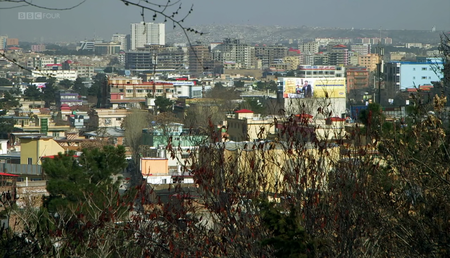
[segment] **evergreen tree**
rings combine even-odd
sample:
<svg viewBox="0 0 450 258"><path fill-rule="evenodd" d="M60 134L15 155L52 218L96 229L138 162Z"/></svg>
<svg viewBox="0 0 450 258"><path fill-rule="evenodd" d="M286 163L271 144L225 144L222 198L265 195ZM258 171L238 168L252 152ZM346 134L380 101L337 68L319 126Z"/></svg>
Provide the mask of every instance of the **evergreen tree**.
<svg viewBox="0 0 450 258"><path fill-rule="evenodd" d="M48 108L50 107L51 102L54 102L56 97L56 94L58 90L57 86L55 85L56 79L52 77L50 77L47 81L43 90L42 100L46 101L45 102L45 107Z"/></svg>
<svg viewBox="0 0 450 258"><path fill-rule="evenodd" d="M73 90L77 93L83 96L87 96L88 94L88 88L84 85L83 80L79 77L78 76L73 85Z"/></svg>
<svg viewBox="0 0 450 258"><path fill-rule="evenodd" d="M125 149L122 145L117 147L111 146L104 146L103 149L93 149L91 150L85 149L80 157L76 158L73 151L67 154L60 154L53 159L44 159L43 168L48 179L47 190L50 194L45 203L50 212L55 212L74 207L87 198L86 195L95 195L94 201L100 208L108 204L104 203L104 193L112 191L117 191L119 187L119 182L112 177L116 176L126 168L127 164L125 157Z"/></svg>
<svg viewBox="0 0 450 258"><path fill-rule="evenodd" d="M29 85L25 91L24 90L24 95L26 99L34 101L41 100L42 96L42 93L39 88L33 85Z"/></svg>
<svg viewBox="0 0 450 258"><path fill-rule="evenodd" d="M174 102L169 99L165 97L159 96L157 96L155 100L155 105L159 112L163 113L164 112L168 112L172 111L173 106Z"/></svg>

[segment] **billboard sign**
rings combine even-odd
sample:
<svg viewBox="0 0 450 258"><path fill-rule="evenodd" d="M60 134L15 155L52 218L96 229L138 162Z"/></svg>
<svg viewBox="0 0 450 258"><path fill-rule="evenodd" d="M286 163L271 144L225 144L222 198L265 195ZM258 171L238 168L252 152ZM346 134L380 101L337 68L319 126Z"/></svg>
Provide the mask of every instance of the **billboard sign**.
<svg viewBox="0 0 450 258"><path fill-rule="evenodd" d="M283 97L286 98L345 98L346 96L345 92L346 88L346 82L345 78L339 78L335 77L331 78L304 78L284 77L283 80Z"/></svg>

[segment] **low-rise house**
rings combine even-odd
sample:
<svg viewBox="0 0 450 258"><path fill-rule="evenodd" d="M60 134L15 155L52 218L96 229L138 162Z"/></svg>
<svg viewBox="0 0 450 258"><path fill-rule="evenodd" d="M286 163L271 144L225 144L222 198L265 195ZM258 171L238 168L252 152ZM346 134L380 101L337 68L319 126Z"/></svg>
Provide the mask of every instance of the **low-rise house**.
<svg viewBox="0 0 450 258"><path fill-rule="evenodd" d="M89 114L89 129L90 127L92 131L98 128L120 128L122 124L123 120L124 120L128 113L128 110L124 109L102 109L96 108L98 109L92 109L90 113Z"/></svg>
<svg viewBox="0 0 450 258"><path fill-rule="evenodd" d="M140 159L140 167L142 175L146 181L150 184L167 184L171 183L171 176L168 169L168 158L159 158L145 157Z"/></svg>
<svg viewBox="0 0 450 258"><path fill-rule="evenodd" d="M234 141L244 141L248 140L251 141L261 139L266 139L268 134L272 134L275 133L274 118L266 117L261 117L260 115L256 115L252 110L242 109L234 112L235 116L231 118L227 118L227 132L229 136L229 140Z"/></svg>

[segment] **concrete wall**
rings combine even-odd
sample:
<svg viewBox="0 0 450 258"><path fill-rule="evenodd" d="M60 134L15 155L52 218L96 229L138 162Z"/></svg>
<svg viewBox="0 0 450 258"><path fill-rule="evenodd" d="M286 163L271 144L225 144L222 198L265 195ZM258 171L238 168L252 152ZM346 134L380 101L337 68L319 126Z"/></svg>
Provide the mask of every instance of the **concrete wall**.
<svg viewBox="0 0 450 258"><path fill-rule="evenodd" d="M164 158L141 158L141 172L143 176L157 176L155 175L161 176L168 175L168 159Z"/></svg>

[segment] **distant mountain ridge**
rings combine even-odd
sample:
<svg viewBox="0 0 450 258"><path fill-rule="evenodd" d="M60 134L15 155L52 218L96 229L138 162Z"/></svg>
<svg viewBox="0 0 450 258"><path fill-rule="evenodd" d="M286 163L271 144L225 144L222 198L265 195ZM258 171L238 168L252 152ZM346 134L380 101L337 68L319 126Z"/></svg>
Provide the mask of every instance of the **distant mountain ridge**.
<svg viewBox="0 0 450 258"><path fill-rule="evenodd" d="M306 26L296 27L274 26L240 25L202 25L200 26L191 26L197 30L206 33L202 36L191 33L190 37L191 41L214 42L220 42L225 38L237 38L248 44L257 44L261 43L268 44L275 44L284 43L290 40L301 40L308 41L318 37L350 38L367 37L389 37L393 39L393 45L413 42L435 44L439 43L440 35L443 31L421 30L401 30L357 29L308 27ZM166 42L177 43L187 40L182 39L183 34L177 30L166 30Z"/></svg>

